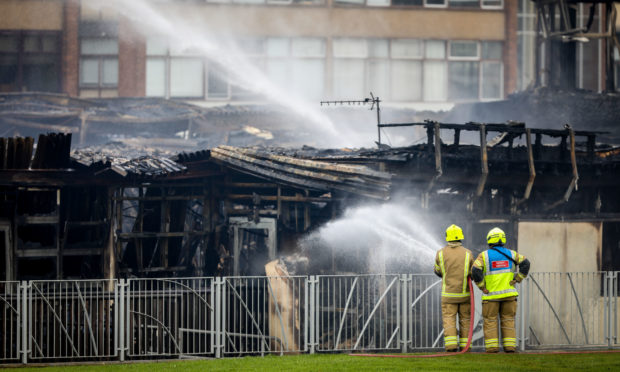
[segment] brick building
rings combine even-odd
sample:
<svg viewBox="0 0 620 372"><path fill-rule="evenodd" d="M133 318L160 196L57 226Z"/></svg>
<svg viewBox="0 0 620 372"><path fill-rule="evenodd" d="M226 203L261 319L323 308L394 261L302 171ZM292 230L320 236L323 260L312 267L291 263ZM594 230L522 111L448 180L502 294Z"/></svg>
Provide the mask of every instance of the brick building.
<svg viewBox="0 0 620 372"><path fill-rule="evenodd" d="M219 103L261 101L265 97L248 89L243 81L254 78L237 76L236 67L193 48L192 41L185 45L162 27L143 27L152 17L162 15L199 37L209 34L208 40L234 40L233 50L217 44L223 54L239 51L250 63L287 92L298 93L307 100L360 98L372 91L386 102L418 108L444 108L447 104L501 99L513 92L525 89L536 80L536 16L534 3L529 0L241 0L144 0L128 3L133 8L120 10L100 5L108 2L97 0L1 0L0 6L0 92L31 91L62 92L74 97L120 97L147 96ZM573 43L575 58L567 62L572 87L604 91L605 70L603 56L606 51L599 40L586 43ZM595 7L593 30L602 29L606 4L582 4L571 6L572 15L579 24L587 23L591 5Z"/></svg>

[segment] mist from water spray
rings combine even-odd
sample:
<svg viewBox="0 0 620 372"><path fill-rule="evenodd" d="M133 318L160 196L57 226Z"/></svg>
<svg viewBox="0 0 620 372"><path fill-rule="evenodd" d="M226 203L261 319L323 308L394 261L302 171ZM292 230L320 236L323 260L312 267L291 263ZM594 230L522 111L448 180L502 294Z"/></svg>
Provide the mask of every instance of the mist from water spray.
<svg viewBox="0 0 620 372"><path fill-rule="evenodd" d="M330 222L309 235L300 244L302 249L313 259L312 250L318 247L325 248L337 255L344 257L349 257L353 260L367 260L365 269L372 273L393 273L397 271L411 272L416 271L428 272L432 269L436 251L444 246L431 231L422 217L418 216L413 210L395 201L381 205L369 205L354 207L347 210L341 218Z"/></svg>
<svg viewBox="0 0 620 372"><path fill-rule="evenodd" d="M215 35L209 30L197 27L190 21L172 12L166 12L155 7L146 0L114 0L103 4L103 6L111 7L121 15L131 20L138 31L145 36L154 35L166 37L170 43L175 45L175 49L187 51L204 56L227 72L229 80L232 84L262 95L268 100L287 108L307 120L308 129L321 134L319 138L324 145L353 146L368 142L367 138L361 138L355 133L343 133L335 127L330 118L319 110L292 93L275 84L256 66L251 63L237 45L233 37L222 34Z"/></svg>

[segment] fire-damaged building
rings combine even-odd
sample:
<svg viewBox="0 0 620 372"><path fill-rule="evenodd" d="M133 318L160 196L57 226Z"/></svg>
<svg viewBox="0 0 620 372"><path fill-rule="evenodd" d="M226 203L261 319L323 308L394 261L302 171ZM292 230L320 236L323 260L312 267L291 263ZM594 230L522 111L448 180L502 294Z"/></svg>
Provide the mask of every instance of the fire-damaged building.
<svg viewBox="0 0 620 372"><path fill-rule="evenodd" d="M482 248L485 231L499 225L508 232L509 243L536 261L538 255L556 255L550 270L613 270L620 262L617 246L620 234L620 202L618 198L620 149L596 142L598 132L573 130L570 126L558 130L529 128L523 123L491 124L453 124L431 122L391 124L426 130L427 142L403 148L357 149L334 149L219 146L201 151L133 156L130 152L111 146L70 150L74 135L61 133L40 135L36 142L30 137L11 137L0 140L0 235L2 277L7 280L45 278L91 278L228 275L264 275L267 261L305 253L308 265L290 268L296 272L342 272L336 250L327 266L315 267L313 261L324 261L323 253L299 252L299 240L308 232L339 217L348 206L363 203L381 203L397 198L440 229L452 222L462 225L473 249ZM466 144L462 139L473 135L478 144Z"/></svg>

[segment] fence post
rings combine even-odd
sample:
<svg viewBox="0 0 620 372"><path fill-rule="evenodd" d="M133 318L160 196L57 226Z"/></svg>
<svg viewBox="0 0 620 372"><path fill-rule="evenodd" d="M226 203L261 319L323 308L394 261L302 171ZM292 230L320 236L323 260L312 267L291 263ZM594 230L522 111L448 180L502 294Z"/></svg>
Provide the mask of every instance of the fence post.
<svg viewBox="0 0 620 372"><path fill-rule="evenodd" d="M215 350L215 358L221 358L221 318L222 296L222 278L217 276L214 280L215 286L214 285L215 295L215 312L214 316L215 322L215 340L214 344Z"/></svg>
<svg viewBox="0 0 620 372"><path fill-rule="evenodd" d="M525 312L527 308L525 305L525 301L527 300L528 296L527 287L528 289L528 278L525 278L520 284L521 298L518 302L519 320L520 320L519 324L520 344L520 350L525 351L526 334L525 329L526 329L525 325L526 319Z"/></svg>
<svg viewBox="0 0 620 372"><path fill-rule="evenodd" d="M309 286L309 296L310 294L309 303L309 338L310 354L315 354L315 335L316 327L315 323L316 305L316 276L310 276L308 280Z"/></svg>
<svg viewBox="0 0 620 372"><path fill-rule="evenodd" d="M405 354L407 350L408 338L408 333L407 335L408 327L408 282L411 281L411 274L402 274L400 279L401 283L401 297L400 295L401 303L401 341L401 352Z"/></svg>
<svg viewBox="0 0 620 372"><path fill-rule="evenodd" d="M20 302L20 311L18 314L18 321L21 325L21 336L20 340L21 342L20 346L21 360L23 364L27 364L28 355L29 351L29 347L30 341L28 336L30 335L29 328L30 323L29 320L29 308L28 293L29 283L25 281L21 281L19 285L19 291L21 295Z"/></svg>
<svg viewBox="0 0 620 372"><path fill-rule="evenodd" d="M612 319L613 319L612 325L613 335L613 342L612 346L618 342L618 303L618 272L614 270L614 290L611 295L609 299L610 303L613 299L614 306L613 307Z"/></svg>
<svg viewBox="0 0 620 372"><path fill-rule="evenodd" d="M120 361L125 361L125 335L126 329L125 322L126 316L128 312L128 308L126 308L125 295L126 279L121 279L116 282L118 295L119 295L118 312L119 316L118 331L118 349Z"/></svg>
<svg viewBox="0 0 620 372"><path fill-rule="evenodd" d="M614 345L617 336L616 331L615 323L617 314L615 309L617 292L617 272L610 271L605 273L606 278L605 307L607 311L606 318L606 323L608 346L611 349Z"/></svg>

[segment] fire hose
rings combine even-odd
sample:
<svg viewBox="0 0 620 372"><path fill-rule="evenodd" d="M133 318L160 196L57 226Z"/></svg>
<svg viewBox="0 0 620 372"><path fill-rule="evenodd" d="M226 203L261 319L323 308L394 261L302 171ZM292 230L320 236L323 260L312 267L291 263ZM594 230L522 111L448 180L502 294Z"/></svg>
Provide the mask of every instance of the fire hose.
<svg viewBox="0 0 620 372"><path fill-rule="evenodd" d="M464 349L456 353L443 353L435 354L413 355L385 354L350 354L351 356L370 357L400 358L423 358L440 357L451 356L465 353L469 350L471 345L473 334L474 324L473 320L475 312L475 301L473 288L471 278L468 278L468 283L470 294L470 304L471 308L470 312L471 316L469 329L467 343Z"/></svg>

